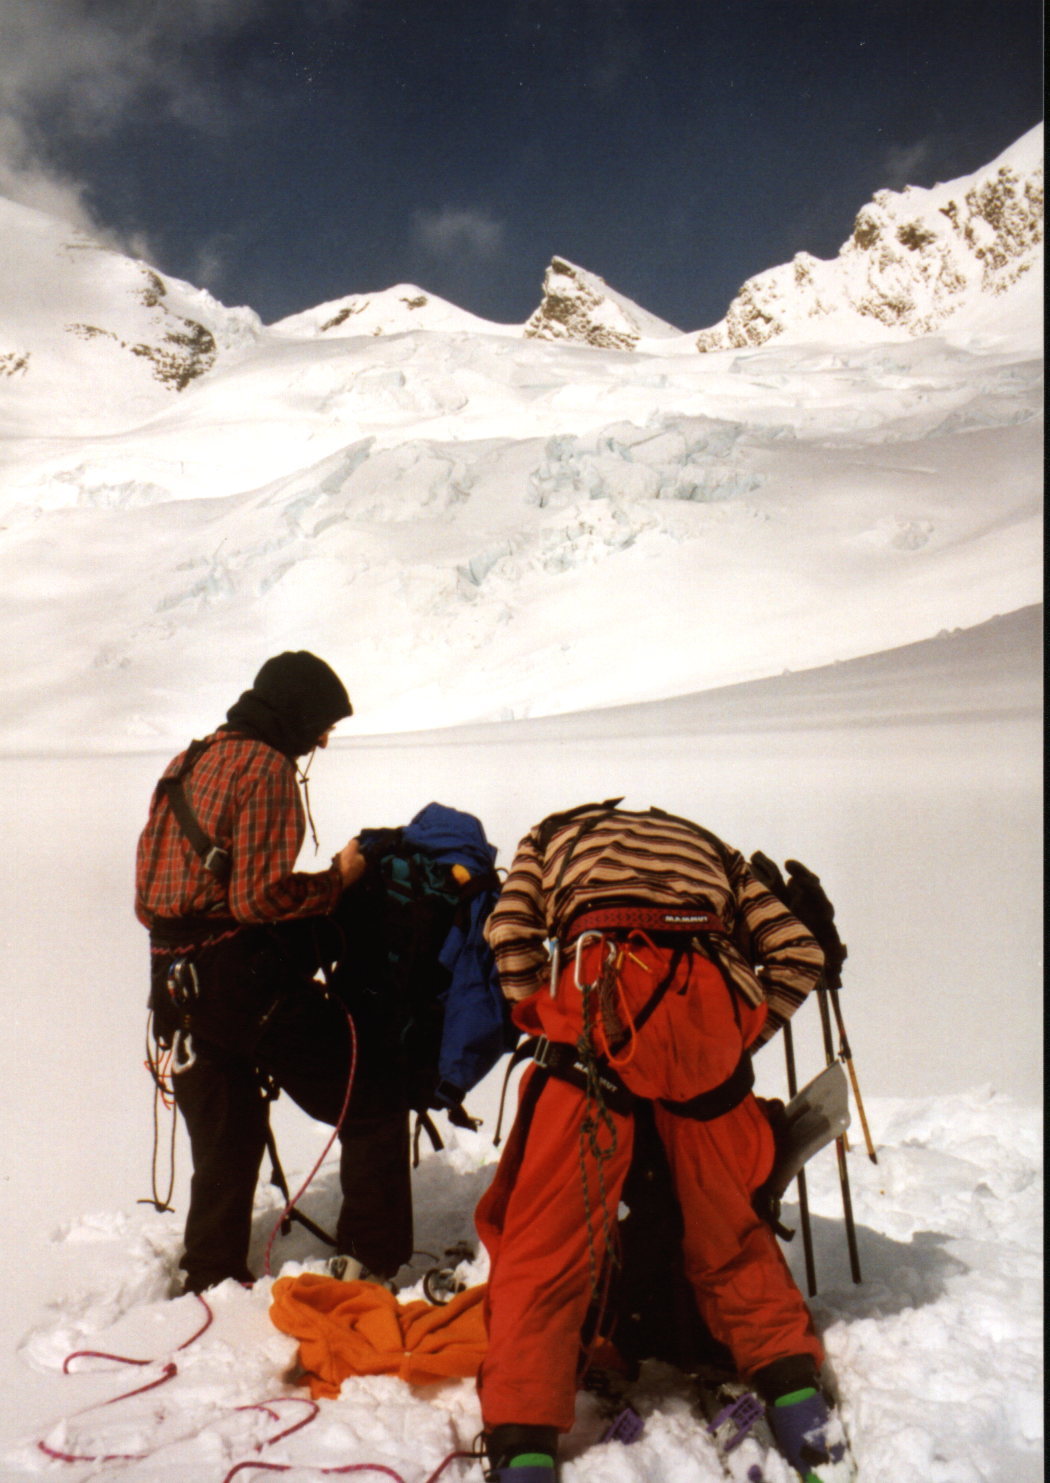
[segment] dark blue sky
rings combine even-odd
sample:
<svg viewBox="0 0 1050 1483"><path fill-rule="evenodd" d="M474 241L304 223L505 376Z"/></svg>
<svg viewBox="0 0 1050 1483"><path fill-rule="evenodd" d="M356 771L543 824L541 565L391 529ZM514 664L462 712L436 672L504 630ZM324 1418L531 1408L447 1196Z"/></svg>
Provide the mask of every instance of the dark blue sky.
<svg viewBox="0 0 1050 1483"><path fill-rule="evenodd" d="M683 330L716 322L744 278L804 250L830 258L849 234L856 211L878 188L945 181L985 164L1042 117L1042 5L1028 0L456 0L182 0L176 20L165 0L65 0L66 35L96 40L96 65L71 66L61 88L45 67L46 36L20 39L27 65L6 91L37 165L74 184L94 220L145 250L160 269L207 286L228 304L248 303L268 321L333 298L411 280L489 319L520 322L535 308L551 254L568 256ZM41 21L58 0L38 0Z"/></svg>

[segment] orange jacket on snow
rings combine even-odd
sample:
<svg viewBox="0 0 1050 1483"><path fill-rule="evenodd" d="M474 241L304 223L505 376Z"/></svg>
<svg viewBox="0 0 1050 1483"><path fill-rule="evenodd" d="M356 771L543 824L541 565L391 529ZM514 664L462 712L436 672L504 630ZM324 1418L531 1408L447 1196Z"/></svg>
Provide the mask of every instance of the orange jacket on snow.
<svg viewBox="0 0 1050 1483"><path fill-rule="evenodd" d="M343 1379L356 1375L390 1374L417 1386L476 1375L487 1345L483 1311L484 1287L472 1287L441 1307L419 1299L403 1305L388 1289L370 1282L346 1282L310 1273L275 1281L270 1316L276 1327L299 1341L300 1361L313 1398L338 1396Z"/></svg>

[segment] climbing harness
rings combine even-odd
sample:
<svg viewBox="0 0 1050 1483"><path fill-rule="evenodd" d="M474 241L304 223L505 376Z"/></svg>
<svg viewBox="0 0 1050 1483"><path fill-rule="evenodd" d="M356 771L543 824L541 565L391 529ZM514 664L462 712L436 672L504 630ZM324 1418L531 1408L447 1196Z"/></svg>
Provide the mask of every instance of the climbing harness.
<svg viewBox="0 0 1050 1483"><path fill-rule="evenodd" d="M190 804L185 791L185 780L201 755L213 745L216 739L193 741L185 753L181 764L176 772L160 779L157 786L160 794L166 798L175 817L202 864L224 887L229 883L232 867L232 859L229 852L206 834Z"/></svg>

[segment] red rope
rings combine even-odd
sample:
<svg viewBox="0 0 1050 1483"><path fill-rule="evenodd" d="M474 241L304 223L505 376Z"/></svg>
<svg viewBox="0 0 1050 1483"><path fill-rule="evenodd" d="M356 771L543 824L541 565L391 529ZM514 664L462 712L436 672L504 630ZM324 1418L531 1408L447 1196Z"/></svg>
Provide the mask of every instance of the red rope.
<svg viewBox="0 0 1050 1483"><path fill-rule="evenodd" d="M150 1455L149 1452L137 1454L80 1455L60 1452L50 1447L44 1440L37 1442L38 1449L51 1458L68 1463L142 1460ZM89 1411L111 1405L158 1388L172 1379L177 1372L177 1365L173 1362L168 1362L160 1376L144 1385L109 1399L96 1407L89 1407L75 1415L85 1414ZM122 1362L136 1365L153 1363L151 1361L127 1360ZM120 1358L106 1355L105 1358Z"/></svg>
<svg viewBox="0 0 1050 1483"><path fill-rule="evenodd" d="M227 1474L222 1483L228 1483L242 1472L252 1469L274 1472L286 1472L308 1467L313 1471L332 1476L365 1473L381 1474L399 1483L407 1483L402 1475L380 1463L354 1463L331 1467L319 1467L306 1463L275 1463L252 1459L237 1463ZM271 1446L302 1430L318 1416L320 1408L316 1401L301 1396L278 1396L268 1400L233 1408L238 1412L259 1411L279 1423L281 1419L277 1406L290 1403L305 1406L306 1414L256 1445L256 1450ZM40 1439L36 1447L50 1459L68 1464L143 1461L153 1454L149 1451L133 1454L81 1454L56 1448ZM178 1365L169 1359L156 1379L73 1414L80 1416L154 1390L167 1383L178 1374ZM157 1363L153 1360L93 1350L78 1350L67 1356L62 1365L63 1374L70 1374L69 1365L78 1358L104 1359L119 1364L139 1367ZM204 1321L189 1337L177 1346L175 1353L184 1351L204 1334L214 1321L213 1311L203 1295L193 1294L205 1312ZM435 1483L448 1466L458 1458L473 1458L473 1453L454 1451L426 1478L426 1483ZM354 1038L350 1079L343 1111L345 1115L356 1062L356 1042ZM352 1037L353 1026L348 1014Z"/></svg>
<svg viewBox="0 0 1050 1483"><path fill-rule="evenodd" d="M356 1472L370 1472L383 1474L399 1483L407 1483L402 1475L381 1464L361 1463L330 1467L316 1467L306 1463L276 1463L250 1460L236 1464L225 1476L222 1483L228 1483L239 1473L247 1469L256 1469L274 1472L287 1472L302 1468L309 1468L313 1471L328 1475L343 1475Z"/></svg>
<svg viewBox="0 0 1050 1483"><path fill-rule="evenodd" d="M332 1133L314 1166L298 1191L286 1204L272 1230L265 1250L264 1275L268 1277L272 1275L271 1256L273 1246L280 1229L313 1181L341 1131L346 1118L356 1073L357 1055L357 1043L356 1028L350 1011L344 1007L346 1016L350 1049L350 1067L342 1107Z"/></svg>
<svg viewBox="0 0 1050 1483"><path fill-rule="evenodd" d="M151 1358L135 1358L102 1351L88 1350L78 1350L67 1355L62 1366L62 1374L69 1374L71 1362L80 1358L93 1358L106 1360L125 1365L136 1366L147 1366L157 1362ZM205 1319L202 1325L187 1339L177 1346L176 1352L180 1352L188 1347L203 1335L211 1325L214 1319L214 1315L207 1301L199 1294L192 1294L205 1311Z"/></svg>
<svg viewBox="0 0 1050 1483"><path fill-rule="evenodd" d="M315 1419L320 1409L316 1402L305 1397L285 1396L272 1398L269 1401L240 1406L235 1409L240 1412L251 1411L262 1411L276 1421L280 1420L279 1414L270 1408L285 1401L307 1406L309 1414L257 1446L269 1446L302 1429Z"/></svg>
<svg viewBox="0 0 1050 1483"><path fill-rule="evenodd" d="M380 1463L356 1463L326 1467L321 1467L307 1463L280 1463L250 1460L237 1463L221 1482L228 1483L239 1473L251 1468L274 1472L287 1472L305 1468L328 1476L345 1475L362 1472L379 1473L400 1483L407 1483L402 1475ZM447 1456L433 1473L428 1476L425 1483L434 1483L449 1465L458 1458L476 1460L473 1452L454 1451Z"/></svg>
<svg viewBox="0 0 1050 1483"><path fill-rule="evenodd" d="M42 1439L37 1444L39 1450L52 1459L68 1463L142 1460L152 1454L148 1452L137 1454L82 1455L64 1452L55 1449ZM141 1386L75 1413L82 1415L153 1390L169 1382L179 1372L175 1361L168 1361L158 1377ZM124 1356L103 1351L79 1350L68 1355L63 1362L62 1373L69 1375L72 1361L81 1358L101 1359L124 1365L142 1367L157 1363L155 1360ZM212 1324L214 1316L208 1302L199 1294L193 1294L206 1313L204 1323L178 1346L175 1352L181 1352L197 1340Z"/></svg>

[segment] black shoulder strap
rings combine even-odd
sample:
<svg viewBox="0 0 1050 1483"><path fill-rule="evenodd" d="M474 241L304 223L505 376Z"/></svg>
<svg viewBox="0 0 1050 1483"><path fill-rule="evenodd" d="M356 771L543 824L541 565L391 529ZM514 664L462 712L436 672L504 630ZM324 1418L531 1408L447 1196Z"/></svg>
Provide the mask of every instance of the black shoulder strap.
<svg viewBox="0 0 1050 1483"><path fill-rule="evenodd" d="M177 772L161 779L158 787L167 799L175 817L194 850L206 868L223 886L229 881L232 864L229 853L212 841L204 831L192 809L185 794L184 781L201 755L212 743L208 741L194 740L189 747Z"/></svg>
<svg viewBox="0 0 1050 1483"><path fill-rule="evenodd" d="M581 815L587 815L568 845L552 889L555 893L561 885L571 861L582 838L613 812L622 801L622 796L597 803L584 804L562 813L549 816L540 824L537 837L543 857L555 832Z"/></svg>
<svg viewBox="0 0 1050 1483"><path fill-rule="evenodd" d="M607 799L600 803L587 803L547 816L537 828L537 839L541 853L545 853L553 834L560 828L582 815L598 809L608 812L617 807L622 801L622 797Z"/></svg>

